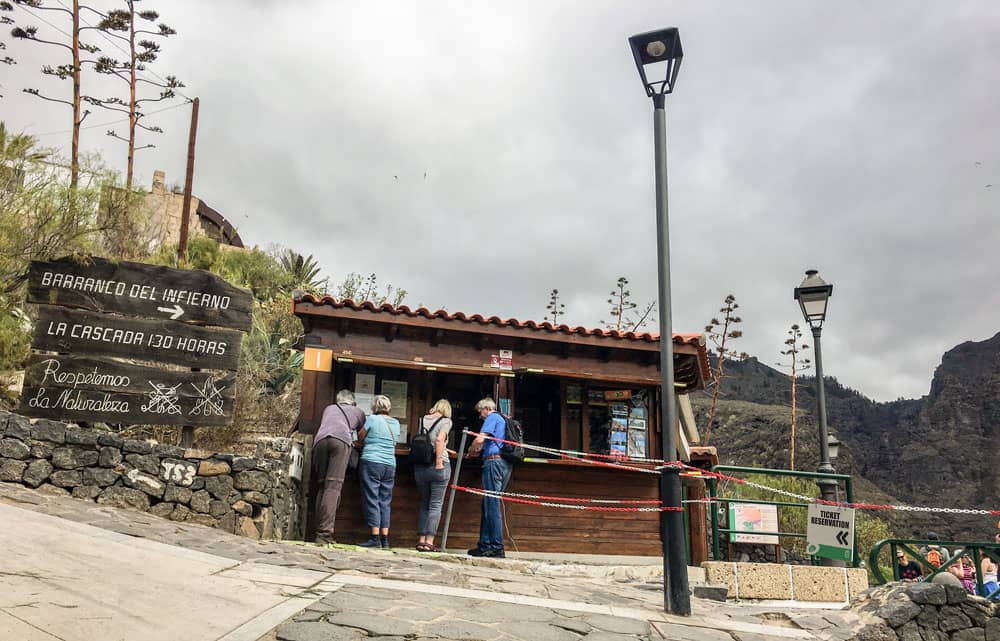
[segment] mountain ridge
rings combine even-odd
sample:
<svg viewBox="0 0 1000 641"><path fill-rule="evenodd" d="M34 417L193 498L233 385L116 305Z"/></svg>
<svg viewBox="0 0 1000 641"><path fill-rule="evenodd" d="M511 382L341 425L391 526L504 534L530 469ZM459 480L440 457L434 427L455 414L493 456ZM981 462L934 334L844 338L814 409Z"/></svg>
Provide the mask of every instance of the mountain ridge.
<svg viewBox="0 0 1000 641"><path fill-rule="evenodd" d="M920 398L879 402L839 383L833 376L824 377L829 429L843 442L845 453L834 463L839 472L855 474L874 485L862 494L878 494L906 505L991 510L1000 510L1000 447L1000 333L982 341L966 341L945 352L934 372L928 394ZM743 361L727 361L711 444L718 448L720 461L785 468L789 465L791 377L752 357ZM898 536L922 538L929 529L956 540L990 540L997 527L997 516L952 514L939 512L910 512L892 519ZM814 471L818 462L815 377L798 377L796 468ZM694 402L702 426L707 421L708 400L704 396Z"/></svg>

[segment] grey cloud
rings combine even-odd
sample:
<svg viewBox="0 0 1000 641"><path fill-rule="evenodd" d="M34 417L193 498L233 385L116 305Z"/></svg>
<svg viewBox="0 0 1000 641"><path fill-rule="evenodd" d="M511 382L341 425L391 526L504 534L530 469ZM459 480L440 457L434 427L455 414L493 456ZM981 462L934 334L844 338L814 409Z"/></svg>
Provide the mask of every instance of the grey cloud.
<svg viewBox="0 0 1000 641"><path fill-rule="evenodd" d="M878 399L925 394L941 353L954 344L995 334L998 227L993 221L1000 196L1000 152L996 111L1000 89L991 79L1000 61L1000 9L988 0L912 7L865 3L703 2L665 6L660 2L395 4L185 2L160 9L180 35L165 44L159 71L176 73L202 101L195 191L239 226L245 241L265 245L276 242L317 256L335 282L354 270L410 289L409 304L541 320L552 286L565 295L568 323L595 326L607 313L603 302L619 274L629 276L636 299L649 301L656 293L651 114L624 42L629 34L671 24L680 26L686 53L676 93L668 99L673 315L675 331L700 331L729 292L741 301L746 336L738 346L768 363L776 362L788 325L801 320L791 292L811 266L836 285L824 339L826 372ZM9 87L42 63L22 48L22 62L3 83L8 96L0 104L4 120L30 131L65 129L65 112L13 94ZM164 167L170 180L183 180L187 109L176 109L161 116L170 126L155 152L138 157L142 176ZM123 165L122 148L108 144L99 128L85 134L84 145Z"/></svg>

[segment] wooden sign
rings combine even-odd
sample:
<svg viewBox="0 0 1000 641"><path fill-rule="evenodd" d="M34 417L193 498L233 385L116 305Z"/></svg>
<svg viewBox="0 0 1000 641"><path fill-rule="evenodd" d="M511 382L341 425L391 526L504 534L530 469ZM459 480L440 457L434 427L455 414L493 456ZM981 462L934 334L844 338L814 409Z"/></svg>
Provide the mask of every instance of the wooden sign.
<svg viewBox="0 0 1000 641"><path fill-rule="evenodd" d="M181 397L202 397L201 385L210 376L214 382L219 398L230 401L235 397L235 374L230 373L220 376L186 370L171 370L155 367L148 367L105 358L65 355L47 355L35 354L30 356L25 372L24 387L78 390L136 394L148 394L161 389L169 389Z"/></svg>
<svg viewBox="0 0 1000 641"><path fill-rule="evenodd" d="M203 373L198 396L180 396L177 387L159 388L147 394L137 394L66 388L46 388L24 386L19 411L28 416L63 420L156 425L202 425L206 426L227 425L233 421L234 400L221 398L221 388L211 374ZM186 385L196 385L193 381Z"/></svg>
<svg viewBox="0 0 1000 641"><path fill-rule="evenodd" d="M33 355L28 363L19 411L27 415L39 417L119 423L226 425L233 420L236 375L230 373L217 377L214 373L180 371L129 364L109 359L68 356Z"/></svg>
<svg viewBox="0 0 1000 641"><path fill-rule="evenodd" d="M108 355L206 369L235 369L238 364L242 332L218 328L205 328L170 320L155 320L133 319L39 304L32 345L32 349L75 354Z"/></svg>
<svg viewBox="0 0 1000 641"><path fill-rule="evenodd" d="M304 350L303 369L307 371L332 372L333 349L311 346L306 346Z"/></svg>
<svg viewBox="0 0 1000 641"><path fill-rule="evenodd" d="M247 331L251 325L252 294L231 284L214 274L200 270L183 270L139 263L123 262L116 263L98 258L88 258L85 263L65 258L49 262L33 261L29 269L28 303L66 306L101 312L110 312L218 326Z"/></svg>

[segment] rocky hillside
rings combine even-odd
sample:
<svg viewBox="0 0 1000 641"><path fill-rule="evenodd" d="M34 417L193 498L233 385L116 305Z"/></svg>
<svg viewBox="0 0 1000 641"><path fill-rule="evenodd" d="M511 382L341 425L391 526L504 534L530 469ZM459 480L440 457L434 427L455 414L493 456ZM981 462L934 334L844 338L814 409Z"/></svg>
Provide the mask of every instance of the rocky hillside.
<svg viewBox="0 0 1000 641"><path fill-rule="evenodd" d="M863 478L857 482L866 501L878 495L892 501L925 506L1000 509L1000 333L987 341L964 343L947 352L935 372L928 395L920 399L878 403L828 377L826 387L829 426L845 445L835 467ZM743 362L728 363L711 444L718 446L721 461L787 468L789 459L790 385L789 377L753 358ZM956 539L988 540L997 529L997 517L914 513L895 519L897 536L922 536L929 529ZM815 470L817 458L815 379L802 379L798 386L797 469ZM700 426L706 423L709 400L705 397L696 400Z"/></svg>

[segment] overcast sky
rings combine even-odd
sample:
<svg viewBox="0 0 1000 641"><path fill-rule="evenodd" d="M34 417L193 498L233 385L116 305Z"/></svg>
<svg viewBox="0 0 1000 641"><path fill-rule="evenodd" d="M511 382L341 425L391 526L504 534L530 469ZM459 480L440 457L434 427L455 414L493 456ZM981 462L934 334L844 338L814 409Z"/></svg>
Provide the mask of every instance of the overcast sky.
<svg viewBox="0 0 1000 641"><path fill-rule="evenodd" d="M551 288L562 291L568 323L595 327L607 314L606 295L623 274L640 304L657 296L651 102L644 95L626 43L628 35L666 26L679 26L685 54L675 93L667 98L674 331L699 332L730 292L740 302L745 336L735 346L775 364L789 325L802 319L791 293L811 266L835 286L823 342L826 373L878 400L925 395L942 353L962 341L986 339L1000 330L997 279L1000 250L1000 4L992 0L940 3L774 2L386 2L144 1L177 30L152 70L179 76L201 103L194 192L236 225L247 245L276 243L316 257L334 282L349 272L372 273L409 291L406 304L541 321ZM43 144L68 147L69 109L19 93L25 85L66 92L69 85L37 77L41 63L54 63L51 50L5 38L19 65L0 68L0 116L12 129L40 135ZM168 184L183 183L189 108L183 106L148 117L166 131L137 160L137 181L148 186L154 169L166 170ZM124 171L125 147L104 135L115 115L93 113L81 143ZM12 15L56 39L59 35L18 8Z"/></svg>

